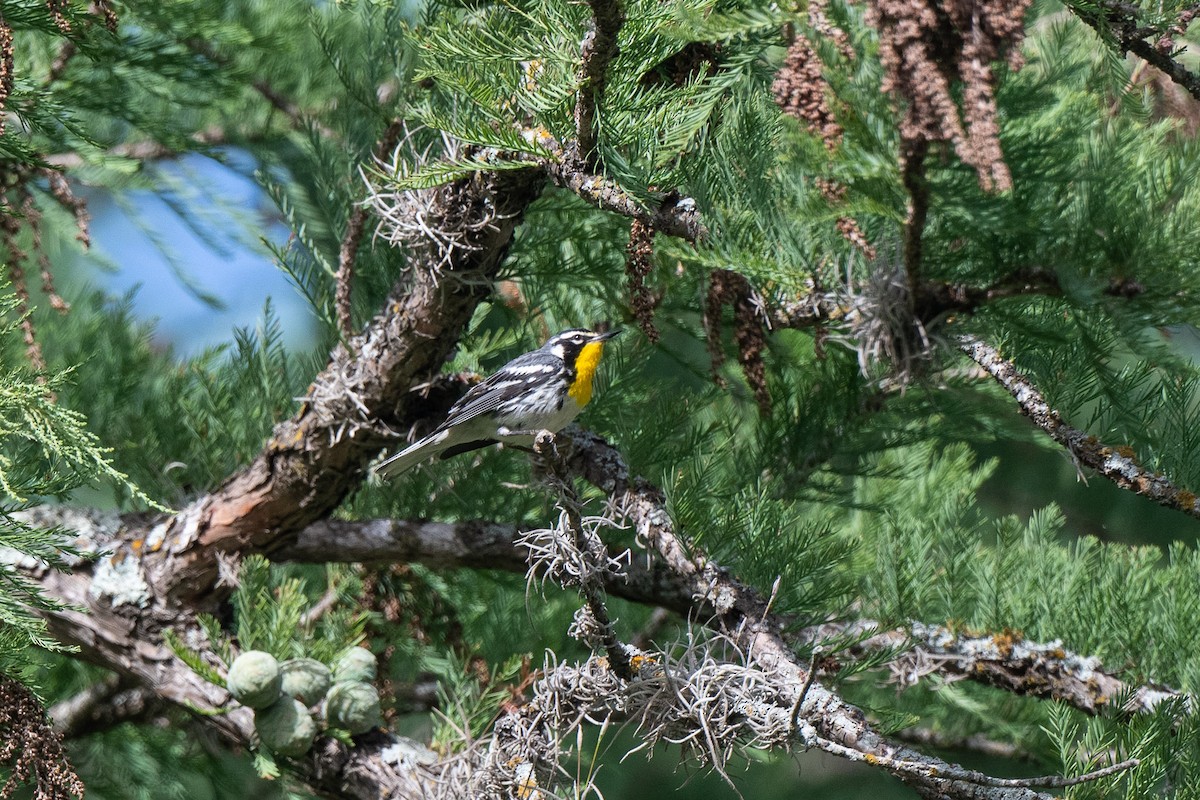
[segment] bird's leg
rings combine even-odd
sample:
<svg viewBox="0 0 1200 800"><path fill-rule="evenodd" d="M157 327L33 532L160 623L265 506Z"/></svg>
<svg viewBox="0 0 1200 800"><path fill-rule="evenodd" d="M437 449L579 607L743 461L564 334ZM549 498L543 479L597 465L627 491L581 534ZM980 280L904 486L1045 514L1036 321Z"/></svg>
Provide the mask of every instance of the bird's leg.
<svg viewBox="0 0 1200 800"><path fill-rule="evenodd" d="M557 461L560 457L556 442L556 434L548 430L543 430L536 433L533 451L543 457Z"/></svg>
<svg viewBox="0 0 1200 800"><path fill-rule="evenodd" d="M501 426L496 430L496 436L508 447L533 454L546 455L544 447L548 446L556 458L557 452L555 446L555 433L547 429L531 430L516 430ZM510 439L533 439L533 447L525 446L506 441ZM543 445L543 438L547 441L549 445Z"/></svg>

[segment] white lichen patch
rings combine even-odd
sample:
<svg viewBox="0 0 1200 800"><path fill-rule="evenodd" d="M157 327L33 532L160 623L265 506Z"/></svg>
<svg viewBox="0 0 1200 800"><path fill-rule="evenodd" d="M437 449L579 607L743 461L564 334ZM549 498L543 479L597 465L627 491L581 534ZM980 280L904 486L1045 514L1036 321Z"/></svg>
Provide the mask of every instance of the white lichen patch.
<svg viewBox="0 0 1200 800"><path fill-rule="evenodd" d="M148 552L155 552L161 548L171 524L169 520L155 525L146 536L145 547ZM192 522L191 527L196 530L197 526Z"/></svg>
<svg viewBox="0 0 1200 800"><path fill-rule="evenodd" d="M11 567L23 572L31 573L38 577L50 567L43 560L15 549L6 547L0 547L0 567L7 569Z"/></svg>
<svg viewBox="0 0 1200 800"><path fill-rule="evenodd" d="M427 766L436 763L439 758L437 753L411 739L398 738L394 743L380 750L380 759L385 763L394 765L402 769L410 769L416 766Z"/></svg>
<svg viewBox="0 0 1200 800"><path fill-rule="evenodd" d="M104 558L97 562L89 590L89 596L94 600L109 598L112 606L134 605L140 608L146 607L151 599L151 589L143 577L139 559L130 557L120 560Z"/></svg>

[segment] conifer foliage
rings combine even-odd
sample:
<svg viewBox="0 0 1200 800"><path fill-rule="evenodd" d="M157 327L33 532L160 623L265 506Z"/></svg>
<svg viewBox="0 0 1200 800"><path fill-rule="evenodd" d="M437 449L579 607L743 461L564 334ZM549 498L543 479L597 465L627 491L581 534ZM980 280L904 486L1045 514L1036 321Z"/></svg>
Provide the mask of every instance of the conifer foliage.
<svg viewBox="0 0 1200 800"><path fill-rule="evenodd" d="M318 3L11 0L0 6L0 255L5 269L0 417L0 797L135 796L269 791L356 798L600 798L649 755L674 786L697 768L728 783L730 796L766 797L761 763L815 750L894 778L897 795L937 798L1193 797L1199 784L1200 560L1200 371L1188 343L1199 323L1200 87L1193 3L963 0L445 0ZM162 191L186 221L207 213L160 164L187 155L250 157L291 238L268 248L319 321L312 346L288 348L269 304L257 329L233 332L229 346L186 359L156 347L125 301L62 288L71 253L90 242L89 199ZM531 452L496 447L424 466L386 484L370 476L373 461L432 429L475 380L564 327L626 326L607 348L600 387L577 427L539 437ZM1175 527L1146 545L1135 530L1105 530L1084 512L1115 497L1144 515L1157 503ZM1063 453L1086 484L996 510L997 483L1038 484ZM984 771L960 765L974 751L997 757ZM180 278L191 288L186 254L173 254Z"/></svg>

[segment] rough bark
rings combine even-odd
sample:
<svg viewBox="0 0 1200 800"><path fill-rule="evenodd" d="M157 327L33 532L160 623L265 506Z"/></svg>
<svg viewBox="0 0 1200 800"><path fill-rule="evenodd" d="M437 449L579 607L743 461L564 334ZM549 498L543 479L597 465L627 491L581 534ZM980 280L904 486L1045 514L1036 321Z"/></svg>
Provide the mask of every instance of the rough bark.
<svg viewBox="0 0 1200 800"><path fill-rule="evenodd" d="M326 369L315 378L297 415L279 424L258 456L221 486L163 523L148 543L154 555L145 560L150 582L176 598L193 600L218 593L218 556L248 549L270 552L289 544L303 527L330 514L361 481L367 464L397 435L386 427L421 416L423 397L411 389L430 380L442 367L479 302L487 296L519 222L543 184L537 172L533 170L473 176L438 188L432 203L443 224L469 233L450 255L449 267L432 247L413 246L404 273L382 309L360 334L335 350Z"/></svg>

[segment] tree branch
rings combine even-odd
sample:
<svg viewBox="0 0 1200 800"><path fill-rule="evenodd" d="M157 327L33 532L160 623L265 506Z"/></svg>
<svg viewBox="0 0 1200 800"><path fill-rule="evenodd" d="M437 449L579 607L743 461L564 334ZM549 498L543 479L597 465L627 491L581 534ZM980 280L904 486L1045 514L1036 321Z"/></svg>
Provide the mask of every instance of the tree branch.
<svg viewBox="0 0 1200 800"><path fill-rule="evenodd" d="M809 681L806 670L798 664L784 638L785 623L756 592L698 551L691 552L676 533L661 491L642 479L632 479L620 453L598 436L572 427L559 434L560 446L569 445L566 457L572 471L609 495L611 504L648 547L692 589L695 599L693 614L721 630L754 666L778 681L784 704L781 710L790 727L797 699L801 733L807 743L845 757L859 758L882 766L923 794L956 797L1040 797L1023 786L989 784L983 793L980 782L961 768L889 740L872 729L861 712L819 682Z"/></svg>
<svg viewBox="0 0 1200 800"><path fill-rule="evenodd" d="M887 665L897 683L909 687L930 674L949 681L967 679L1018 695L1057 700L1093 716L1112 710L1112 704L1122 698L1120 712L1127 714L1149 714L1165 702L1182 702L1190 713L1192 697L1170 687L1129 684L1104 669L1098 658L1078 654L1064 648L1061 641L1036 642L1010 631L974 636L957 633L943 626L913 621L908 627L885 630L875 621L863 619L845 623L827 623L801 632L797 638L806 643L848 638L856 641L841 653L854 659L885 651L899 652Z"/></svg>
<svg viewBox="0 0 1200 800"><path fill-rule="evenodd" d="M1131 52L1161 71L1195 98L1200 101L1200 75L1188 69L1170 55L1173 44L1170 31L1151 26L1141 26L1139 18L1141 10L1135 5L1117 0L1101 0L1099 6L1104 12L1098 15L1084 13L1076 4L1067 3L1072 12L1100 34L1102 39L1114 38L1121 52ZM1153 44L1146 40L1150 37L1161 40ZM1161 48L1159 43L1167 45Z"/></svg>
<svg viewBox="0 0 1200 800"><path fill-rule="evenodd" d="M909 195L908 213L903 229L903 256L910 303L914 302L922 270L923 248L923 235L929 211L929 189L925 169L925 161L929 146L929 140L922 138L902 140L901 169L902 184Z"/></svg>
<svg viewBox="0 0 1200 800"><path fill-rule="evenodd" d="M671 192L664 196L656 210L651 211L615 181L596 173L578 154L579 146L573 143L562 144L544 129L530 129L523 133L527 139L552 154L552 158L539 162L548 177L558 186L572 192L594 207L640 221L655 231L694 243L703 240L708 234L694 200Z"/></svg>
<svg viewBox="0 0 1200 800"><path fill-rule="evenodd" d="M1166 475L1149 471L1141 465L1131 447L1105 445L1089 434L1066 423L1031 381L1018 371L1014 363L1001 356L997 349L973 335L958 336L959 347L1013 396L1023 414L1052 438L1069 451L1078 464L1091 468L1121 488L1145 497L1161 505L1200 519L1200 498L1189 490L1175 486Z"/></svg>
<svg viewBox="0 0 1200 800"><path fill-rule="evenodd" d="M988 286L982 287L964 283L950 283L939 281L925 281L917 284L913 298L913 312L922 323L928 323L947 314L971 313L988 304L1003 299L1024 296L1060 296L1063 292L1055 274L1036 268L1020 269ZM826 325L846 317L854 310L832 293L815 290L803 296L773 305L763 311L772 328L790 328L799 329ZM1120 282L1110 287L1105 293L1117 296L1136 296L1141 288L1127 282Z"/></svg>
<svg viewBox="0 0 1200 800"><path fill-rule="evenodd" d="M617 37L625 19L624 11L619 0L587 0L592 12L593 27L584 37L582 48L582 60L579 76L580 88L575 110L575 124L578 143L578 156L585 164L594 166L596 162L597 130L597 113L605 91L608 67L618 51Z"/></svg>
<svg viewBox="0 0 1200 800"><path fill-rule="evenodd" d="M1064 702L1092 716L1104 712L1115 697L1129 698L1122 708L1125 713L1150 713L1164 701L1181 700L1191 705L1191 697L1169 687L1129 684L1105 670L1096 657L1072 653L1056 641L1037 643L1010 633L975 636L957 634L944 627L917 622L904 629L883 630L878 622L866 619L817 626L786 637L786 642L805 648L835 639L861 640L840 652L852 658L889 650L904 651L888 665L900 684L911 685L924 676L935 673L950 680L964 678L1013 693ZM512 524L484 521L437 522L382 519L354 521L327 519L308 525L291 544L274 553L275 560L305 563L419 563L436 568L498 569L522 575L526 570L525 549L515 543L524 534ZM694 585L656 561L648 565L636 558L622 567L621 575L603 572L605 593L686 615L693 610ZM120 527L124 538L145 539L151 530L142 515L130 514L117 518L62 506L44 506L22 513L27 522L38 527L70 529L81 532L76 544L93 551L101 547L102 539L93 539L88 532ZM50 712L60 730L71 730L70 718L82 713L87 704L103 702L118 691L113 679L99 683L101 696L79 695L74 705L60 704Z"/></svg>
<svg viewBox="0 0 1200 800"><path fill-rule="evenodd" d="M725 688L771 686L773 701L752 690L731 707L751 725L727 729L726 735L739 737L783 727L788 742L796 734L804 744L885 767L923 793L941 792L948 797L1022 798L1038 796L1020 785L1001 784L889 741L873 731L859 711L817 682L796 661L780 632L784 623L755 592L699 553L688 553L674 531L657 489L640 480L631 480L618 453L595 436L574 430L568 439L587 448L568 452L569 467L605 488L618 511L671 567L672 575L660 579L669 589L668 599L688 605L694 618L703 618L742 655L731 662L722 656L705 670L690 669L688 680L708 680L714 674L739 677ZM80 605L90 604L92 613L62 612L50 618L51 631L65 640L81 644L84 656L154 688L157 695L199 711L229 711L203 718L243 746L252 740L250 715L233 706L224 690L206 683L144 631L169 627L186 638L201 635L189 611L128 602L113 608L119 567L102 558L101 576L90 576L85 568L69 576L30 564L24 566L52 595ZM494 523L352 522L329 520L311 524L282 555L315 560L405 558L445 565L483 563L521 571L511 541L516 529ZM413 797L425 781L440 780L451 765L422 756L430 771L387 754L403 750L423 753L417 744L374 733L349 748L327 739L296 765L301 778L326 792L371 798L386 790ZM1039 652L1041 661L1057 659L1065 666L1087 661L1068 653L1054 654L1055 645L1026 645L992 659L981 640L948 641L946 630L913 625L924 637L923 647L963 674L1021 694L1026 684L1019 680L990 680L988 675L1014 675L1026 650ZM74 544L86 551L104 551L112 541L146 534L146 519L137 515L116 516L45 506L28 512L32 524L61 526L79 532ZM1070 700L1090 690L1111 696L1129 688L1092 665L1073 671L1062 666L1046 695ZM619 692L645 709L645 690L660 691L662 654L636 653L629 660L634 676ZM909 639L908 632L892 632L869 640L862 647L892 647ZM500 769L505 760L479 753L472 757L470 770ZM690 736L706 736L713 718L693 715L671 719L695 719ZM1145 711L1162 701L1149 690L1135 694ZM571 704L592 703L584 686L573 684ZM810 642L819 636L845 636L846 629L810 631ZM793 725L792 706L800 705L801 726Z"/></svg>
<svg viewBox="0 0 1200 800"><path fill-rule="evenodd" d="M114 674L105 677L69 698L55 704L48 712L55 730L66 739L79 737L107 729L125 722L141 720L166 709L166 704L149 688L134 684L128 679Z"/></svg>
<svg viewBox="0 0 1200 800"><path fill-rule="evenodd" d="M557 495L557 506L561 512L558 528L536 532L523 538L529 549L530 575L540 572L539 567L561 586L576 588L585 605L577 614L571 631L575 637L592 645L599 644L606 654L615 673L624 681L633 677L630 662L631 649L618 638L607 608L604 582L620 575L620 563L610 557L596 530L602 521L591 525L584 523L581 501L558 453L553 434L548 432L538 436L534 446L541 466L545 468L544 480Z"/></svg>
<svg viewBox="0 0 1200 800"><path fill-rule="evenodd" d="M458 244L446 250L436 241L413 242L406 275L393 290L384 307L360 334L333 352L329 366L315 378L297 415L277 425L260 455L213 492L165 522L153 538L152 557L145 560L150 584L179 597L218 599L211 594L218 577L218 554L249 548L269 552L284 547L305 526L328 515L360 481L371 459L396 436L379 422L398 424L421 417L426 398L410 390L437 375L478 303L485 299L523 214L542 186L536 169L476 175L428 191L428 224L455 230Z"/></svg>
<svg viewBox="0 0 1200 800"><path fill-rule="evenodd" d="M1030 754L1023 750L1017 745L990 739L982 735L975 735L959 738L949 736L935 729L918 727L905 729L896 733L896 737L904 741L914 744L930 746L943 750L967 750L991 757L1013 760L1031 758Z"/></svg>
<svg viewBox="0 0 1200 800"><path fill-rule="evenodd" d="M361 203L354 206L348 219L346 232L340 245L338 267L336 275L336 290L335 303L338 325L343 336L349 337L353 334L351 314L351 301L354 269L354 265L364 232L368 214L368 208ZM375 147L374 155L377 162L381 161L388 153L395 149L404 128L403 121L397 118L390 123Z"/></svg>

